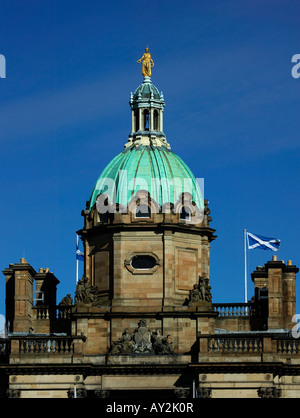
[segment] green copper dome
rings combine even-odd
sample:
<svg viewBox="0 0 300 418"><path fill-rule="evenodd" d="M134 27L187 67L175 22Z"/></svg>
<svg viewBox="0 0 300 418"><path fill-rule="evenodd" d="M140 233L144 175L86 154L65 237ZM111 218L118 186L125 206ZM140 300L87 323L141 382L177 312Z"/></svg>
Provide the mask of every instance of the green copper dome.
<svg viewBox="0 0 300 418"><path fill-rule="evenodd" d="M178 199L181 193L188 192L192 195L192 199L201 211L204 207L203 197L199 186L193 174L186 164L173 152L164 146L142 145L137 146L132 145L116 156L107 166L99 177L93 190L89 204L89 210L93 207L99 194L103 193L109 196L110 201L115 204L116 203L126 206L138 190L147 190L151 196L160 206L168 202L175 203Z"/></svg>
<svg viewBox="0 0 300 418"><path fill-rule="evenodd" d="M150 78L149 77L145 77L143 82L136 90L133 95L133 99L135 100L140 99L161 99L161 95L155 85L153 85Z"/></svg>

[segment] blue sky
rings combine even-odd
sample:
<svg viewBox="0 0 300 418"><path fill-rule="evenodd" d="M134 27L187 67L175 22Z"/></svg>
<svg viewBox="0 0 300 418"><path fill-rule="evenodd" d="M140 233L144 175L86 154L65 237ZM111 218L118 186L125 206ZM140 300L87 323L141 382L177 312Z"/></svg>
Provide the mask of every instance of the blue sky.
<svg viewBox="0 0 300 418"><path fill-rule="evenodd" d="M5 56L7 67L6 79L0 79L1 213L1 270L25 257L36 269L49 267L59 279L58 300L75 290L75 231L84 226L81 213L103 168L123 148L131 128L130 95L142 81L141 68L136 62L148 44L155 63L151 80L165 96L164 130L172 149L189 165L196 177L205 178L205 196L210 202L211 213L218 238L211 245L211 283L214 302L242 302L244 297L244 261L243 230L280 239L282 244L277 258L300 265L298 238L300 228L299 165L300 150L299 131L300 80L292 77L292 55L300 53L300 3L296 0L246 0L127 1L59 0L29 1L1 0L0 53ZM273 252L256 250L248 253L248 273L272 258ZM3 278L0 282L0 313L4 313L5 286ZM249 279L248 296L253 295L253 286ZM300 296L300 285L297 281L297 291Z"/></svg>

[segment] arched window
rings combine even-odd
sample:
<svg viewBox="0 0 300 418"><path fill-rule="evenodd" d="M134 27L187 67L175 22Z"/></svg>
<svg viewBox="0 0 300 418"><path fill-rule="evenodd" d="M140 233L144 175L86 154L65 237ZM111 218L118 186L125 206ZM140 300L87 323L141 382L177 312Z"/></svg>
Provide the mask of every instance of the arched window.
<svg viewBox="0 0 300 418"><path fill-rule="evenodd" d="M158 121L159 120L158 111L156 110L154 110L153 115L154 120L153 121L153 127L155 131L158 131L159 127L158 129L159 126Z"/></svg>
<svg viewBox="0 0 300 418"><path fill-rule="evenodd" d="M144 110L144 130L148 131L149 129L149 110L145 109L147 110Z"/></svg>
<svg viewBox="0 0 300 418"><path fill-rule="evenodd" d="M137 132L139 129L139 111L137 110L136 109L134 113L135 117L135 131Z"/></svg>
<svg viewBox="0 0 300 418"><path fill-rule="evenodd" d="M151 216L151 212L150 207L146 204L142 204L138 206L137 205L135 212L135 218L150 218Z"/></svg>
<svg viewBox="0 0 300 418"><path fill-rule="evenodd" d="M191 219L191 209L189 207L185 206L183 206L180 213L180 218L181 220L190 221Z"/></svg>

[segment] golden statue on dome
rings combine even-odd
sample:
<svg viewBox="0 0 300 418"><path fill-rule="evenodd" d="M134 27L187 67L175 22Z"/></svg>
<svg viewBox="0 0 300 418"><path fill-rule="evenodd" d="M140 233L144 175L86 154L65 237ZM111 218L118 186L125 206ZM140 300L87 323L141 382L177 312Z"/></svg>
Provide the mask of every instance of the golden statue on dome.
<svg viewBox="0 0 300 418"><path fill-rule="evenodd" d="M141 63L141 61L143 61L142 66L142 73L144 77L151 77L151 68L154 67L154 63L149 52L149 47L145 48L145 52L142 57L142 58L137 61L137 63Z"/></svg>

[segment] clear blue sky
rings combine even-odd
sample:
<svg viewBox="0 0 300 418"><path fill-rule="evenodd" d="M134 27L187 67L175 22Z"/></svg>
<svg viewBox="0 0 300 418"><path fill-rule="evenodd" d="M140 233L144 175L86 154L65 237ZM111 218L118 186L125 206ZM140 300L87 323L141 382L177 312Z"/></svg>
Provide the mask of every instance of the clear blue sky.
<svg viewBox="0 0 300 418"><path fill-rule="evenodd" d="M205 178L205 196L210 202L211 213L218 238L211 245L211 283L214 302L244 302L244 261L243 230L280 239L282 243L278 257L300 266L299 237L300 223L299 168L300 146L299 135L300 79L291 77L292 55L300 53L300 1L258 0L161 0L143 1L55 0L31 1L1 0L0 53L7 58L7 79L0 79L1 210L1 270L25 257L36 269L49 267L59 279L58 300L75 290L75 231L84 226L81 213L97 179L105 165L122 150L131 128L130 95L142 81L141 68L137 62L148 43L155 63L151 80L165 96L164 131L172 148L190 167L196 176ZM272 258L273 252L257 250L249 252L249 273ZM5 286L3 278L0 282L0 313L4 313ZM248 294L253 295L253 286L249 279ZM298 300L300 296L299 277L297 284Z"/></svg>

